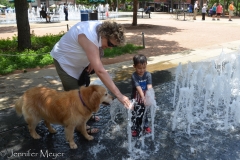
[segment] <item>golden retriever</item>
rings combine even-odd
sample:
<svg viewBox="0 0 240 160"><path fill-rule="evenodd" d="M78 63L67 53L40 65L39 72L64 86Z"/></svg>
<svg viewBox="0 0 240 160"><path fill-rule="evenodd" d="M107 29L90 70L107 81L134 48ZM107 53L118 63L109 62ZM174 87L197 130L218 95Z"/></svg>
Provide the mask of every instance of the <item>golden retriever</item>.
<svg viewBox="0 0 240 160"><path fill-rule="evenodd" d="M101 103L105 103L108 104L112 102L113 98L107 91L104 87L97 85L92 85L88 87L81 87L80 90L62 91L62 92L52 89L44 87L35 87L28 90L16 101L15 105L15 109L18 115L23 115L26 122L27 122L29 131L31 135L35 140L41 138L36 132L35 128L41 119L44 119L44 122L50 133L56 133L56 130L51 127L50 123L64 125L66 139L69 143L71 149L76 149L77 147L74 141L74 132L75 128L82 133L84 137L88 140L92 140L95 138L88 134L86 130L86 123L91 117L93 112L98 112Z"/></svg>

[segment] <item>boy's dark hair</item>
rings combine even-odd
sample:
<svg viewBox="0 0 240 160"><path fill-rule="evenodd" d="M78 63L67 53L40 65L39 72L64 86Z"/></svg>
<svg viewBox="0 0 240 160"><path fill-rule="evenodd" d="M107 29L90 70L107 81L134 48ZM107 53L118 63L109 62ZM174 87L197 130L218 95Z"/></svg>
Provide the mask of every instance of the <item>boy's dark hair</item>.
<svg viewBox="0 0 240 160"><path fill-rule="evenodd" d="M147 59L146 56L145 56L141 54L137 54L139 55L135 55L133 58L133 60L134 66L138 64L142 64L147 63Z"/></svg>

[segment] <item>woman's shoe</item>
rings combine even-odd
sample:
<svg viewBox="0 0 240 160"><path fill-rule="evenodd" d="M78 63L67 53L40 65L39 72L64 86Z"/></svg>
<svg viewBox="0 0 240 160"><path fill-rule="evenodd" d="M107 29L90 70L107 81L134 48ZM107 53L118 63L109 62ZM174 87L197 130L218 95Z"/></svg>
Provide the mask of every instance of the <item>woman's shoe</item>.
<svg viewBox="0 0 240 160"><path fill-rule="evenodd" d="M99 132L99 129L97 128L92 128L89 126L87 127L90 127L86 129L88 134L95 134Z"/></svg>
<svg viewBox="0 0 240 160"><path fill-rule="evenodd" d="M95 115L94 113L89 120L90 121L96 122L100 121L100 117Z"/></svg>

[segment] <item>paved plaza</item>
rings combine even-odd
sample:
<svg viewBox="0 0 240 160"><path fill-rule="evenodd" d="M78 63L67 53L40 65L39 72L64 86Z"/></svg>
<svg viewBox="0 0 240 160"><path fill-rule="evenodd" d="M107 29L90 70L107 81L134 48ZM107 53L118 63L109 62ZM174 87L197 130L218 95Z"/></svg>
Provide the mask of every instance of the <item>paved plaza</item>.
<svg viewBox="0 0 240 160"><path fill-rule="evenodd" d="M10 74L0 77L0 159L80 159L93 160L104 159L108 160L125 159L161 159L165 160L180 159L239 159L239 143L229 140L227 149L221 144L219 149L216 149L214 153L203 153L182 144L176 144L172 137L166 135L164 140L163 134L171 132L165 128L169 127L169 122L162 119L162 113L159 109L154 122L159 125L156 130L154 143L149 137L146 141L146 148L136 147L137 151L132 154L128 152L126 128L122 127L126 125L124 120L120 118L115 121L119 123L121 131L117 131L117 126L111 122L111 118L109 113L110 107L104 108L102 106L98 114L101 118L101 122L90 124L102 129L99 133L93 136L96 138L90 142L86 140L78 133L74 134L76 143L80 147L75 150L70 150L64 138L64 132L62 126L54 125L58 133L54 135L50 134L42 122L37 128L37 132L43 137L39 140L33 140L30 136L27 130L27 126L22 117L17 117L13 108L15 100L28 89L35 86L44 86L59 90L62 90L62 86L54 67L35 70L25 73ZM202 21L199 15L195 21L189 19L186 21L174 19L170 14L160 13L153 13L149 19L145 14L143 18L139 15L138 20L138 24L149 24L161 27L161 31L149 31L145 28L145 36L146 48L138 53L149 54L148 68L155 78L154 82L159 86L164 83L167 83L174 75L174 68L180 63L185 64L189 62L198 62L218 56L223 52L226 54L240 51L240 34L239 30L240 24L240 17L235 17L231 23L226 16L219 21L212 21L211 17L206 17L206 21ZM132 68L132 63L131 59L126 59L126 61L105 65L106 70L112 75L117 85L125 95L130 96L129 77L123 77L130 74L124 74ZM62 31L66 32L68 27L69 28L78 22L69 20L56 23L30 23L31 32L37 35L56 34ZM0 38L12 37L16 33L16 24L0 24ZM141 32L141 28L135 30L128 30L126 35L130 42L140 45L142 45L141 36L136 36L135 41L132 37ZM125 13L121 16L111 19L120 23L127 24L131 24L132 20L131 13ZM169 32L164 32L165 26L170 26L173 31ZM163 105L162 98L157 101L159 106ZM36 157L33 157L27 153L38 153ZM166 101L164 105L171 106L171 102ZM92 81L97 80L97 76L93 76ZM219 133L218 136L224 136L224 133ZM114 77L120 74L121 78ZM232 155L228 158L228 152ZM7 26L12 29L6 30ZM165 88L170 87L165 84ZM15 156L13 153L19 154ZM163 53L158 55L159 52ZM20 153L26 153L21 155Z"/></svg>

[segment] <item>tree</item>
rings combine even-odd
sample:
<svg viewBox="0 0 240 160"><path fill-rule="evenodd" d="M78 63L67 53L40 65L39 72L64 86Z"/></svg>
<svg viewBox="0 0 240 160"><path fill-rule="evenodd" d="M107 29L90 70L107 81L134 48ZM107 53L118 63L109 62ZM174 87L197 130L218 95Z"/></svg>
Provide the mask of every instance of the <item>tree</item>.
<svg viewBox="0 0 240 160"><path fill-rule="evenodd" d="M137 19L138 5L138 0L133 0L133 20L132 24L133 26L137 26Z"/></svg>
<svg viewBox="0 0 240 160"><path fill-rule="evenodd" d="M18 35L18 48L19 50L23 50L27 48L30 48L31 46L30 31L30 27L28 17L28 4L27 0L16 0L14 1L15 5L16 19L17 23Z"/></svg>

